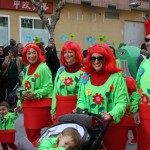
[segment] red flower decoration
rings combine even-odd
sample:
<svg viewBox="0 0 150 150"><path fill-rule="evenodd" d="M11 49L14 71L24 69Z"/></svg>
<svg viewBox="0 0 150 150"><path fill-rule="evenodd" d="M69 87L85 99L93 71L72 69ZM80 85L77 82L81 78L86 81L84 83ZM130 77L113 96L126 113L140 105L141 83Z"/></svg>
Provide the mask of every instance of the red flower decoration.
<svg viewBox="0 0 150 150"><path fill-rule="evenodd" d="M73 79L68 77L68 78L65 79L64 84L67 86L71 85L73 83Z"/></svg>
<svg viewBox="0 0 150 150"><path fill-rule="evenodd" d="M142 103L148 105L149 99L147 95L145 94L144 93L141 97L142 99Z"/></svg>
<svg viewBox="0 0 150 150"><path fill-rule="evenodd" d="M114 90L114 85L111 85L110 88L110 90L108 91L113 92Z"/></svg>
<svg viewBox="0 0 150 150"><path fill-rule="evenodd" d="M34 73L34 77L36 80L39 76L37 72L35 75Z"/></svg>
<svg viewBox="0 0 150 150"><path fill-rule="evenodd" d="M101 94L96 93L96 94L97 95L93 96L93 100L96 104L101 105L104 99Z"/></svg>
<svg viewBox="0 0 150 150"><path fill-rule="evenodd" d="M28 89L28 91L31 87L31 85L29 81L26 81L25 84L26 89Z"/></svg>
<svg viewBox="0 0 150 150"><path fill-rule="evenodd" d="M143 90L140 88L138 91L138 92L141 96L143 94Z"/></svg>

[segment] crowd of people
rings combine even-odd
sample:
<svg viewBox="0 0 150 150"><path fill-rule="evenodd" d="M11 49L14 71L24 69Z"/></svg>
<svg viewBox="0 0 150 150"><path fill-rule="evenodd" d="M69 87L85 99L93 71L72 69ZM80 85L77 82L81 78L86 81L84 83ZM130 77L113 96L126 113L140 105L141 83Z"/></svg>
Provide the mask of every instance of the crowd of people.
<svg viewBox="0 0 150 150"><path fill-rule="evenodd" d="M150 33L150 19L145 23L146 31L145 43L141 47L140 57L137 60L137 76L136 81L132 76L128 77L124 76L122 67L115 54L115 50L112 46L105 44L95 44L82 52L82 50L78 43L70 41L64 43L61 51L60 60L58 59L56 47L54 43L54 39L50 37L49 44L45 49L44 41L38 44L30 43L23 47L22 43L16 44L16 40L10 39L10 45L4 48L5 47L0 46L0 128L0 135L2 130L15 130L14 125L14 121L18 116L18 112L22 110L24 117L24 126L28 140L33 143L40 137L42 128L47 127L59 122L58 117L70 113L95 114L100 116L105 121L110 119L110 126L106 136L104 138L104 143L107 150L124 150L127 140L127 131L124 136L120 130L120 141L125 144L121 144L122 147L117 146L111 141L111 148L108 143L110 140L117 139L118 134L112 136L112 128L121 124L126 120L125 125L132 120L132 125L127 127L133 131L133 137L131 144L137 144L138 150L148 150L150 145L149 143L150 135L149 124L150 115L149 101L150 93L149 67ZM81 141L81 137L78 130L68 128L54 138L47 138L38 144L39 150L46 150L59 147L63 150L69 150L77 146ZM17 105L13 111L15 112L9 112L9 102L6 102L7 97L15 87L19 81L20 87L16 89L17 97ZM17 146L12 142L5 142L0 140L3 150L8 150L8 147L16 150ZM21 72L23 74L22 81L18 78Z"/></svg>

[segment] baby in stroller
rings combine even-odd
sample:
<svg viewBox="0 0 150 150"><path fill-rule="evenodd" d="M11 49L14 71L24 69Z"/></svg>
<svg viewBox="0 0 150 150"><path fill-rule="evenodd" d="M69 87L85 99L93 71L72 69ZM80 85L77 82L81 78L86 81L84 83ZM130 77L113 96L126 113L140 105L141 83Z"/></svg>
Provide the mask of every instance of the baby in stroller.
<svg viewBox="0 0 150 150"><path fill-rule="evenodd" d="M18 144L18 150L34 150L37 148L40 150L54 150L52 149L61 150L99 150L104 149L102 145L102 137L108 125L108 123L107 123L104 125L102 121L98 118L94 116L90 116L82 114L69 114L59 117L59 119L60 123L54 125L49 128L40 136L38 140L33 143L31 143L25 138L20 140ZM62 136L66 130L70 130L69 133L67 132L68 135L72 137L72 132L71 134L72 130L75 137L76 134L76 137L72 142L69 149L63 145L59 144L60 142L64 140L58 137L62 137ZM66 136L64 139L65 139L68 143L69 139L67 141ZM55 141L54 143L50 141ZM56 142L58 139L58 143Z"/></svg>
<svg viewBox="0 0 150 150"><path fill-rule="evenodd" d="M40 144L39 143L38 149L41 150L49 150L53 148L55 149L56 148L60 150L70 150L74 148L78 145L79 145L81 141L81 137L78 131L79 130L74 129L76 128L70 127L65 128L58 136L56 136L48 137L44 138Z"/></svg>

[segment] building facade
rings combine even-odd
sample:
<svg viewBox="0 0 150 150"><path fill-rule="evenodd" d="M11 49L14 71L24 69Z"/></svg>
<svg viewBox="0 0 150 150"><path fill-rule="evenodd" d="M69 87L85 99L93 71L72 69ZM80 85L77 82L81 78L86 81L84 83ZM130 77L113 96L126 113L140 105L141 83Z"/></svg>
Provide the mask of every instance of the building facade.
<svg viewBox="0 0 150 150"><path fill-rule="evenodd" d="M145 0L141 4L138 8L131 8L129 5L130 0L70 0L66 0L67 3L61 13L60 19L57 23L55 30L55 42L58 50L60 50L64 42L68 40L72 40L78 42L83 49L87 48L94 43L108 42L116 48L118 47L120 43L125 43L128 45L134 45L140 47L144 40L145 31L144 30L144 19L146 12L149 8L149 2ZM12 38L19 42L23 43L24 45L30 42L40 41L44 41L46 46L48 44L48 40L50 36L47 30L40 19L35 9L29 0L11 0L3 1L5 0L0 0L0 45L9 45L9 39ZM45 0L43 6L46 12L46 16L50 19L50 17L55 11L56 6L60 0Z"/></svg>

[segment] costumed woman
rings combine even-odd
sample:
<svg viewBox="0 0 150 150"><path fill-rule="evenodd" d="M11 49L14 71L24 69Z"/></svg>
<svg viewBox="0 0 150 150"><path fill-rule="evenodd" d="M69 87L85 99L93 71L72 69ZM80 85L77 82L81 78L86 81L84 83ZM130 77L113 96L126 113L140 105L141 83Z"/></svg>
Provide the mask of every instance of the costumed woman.
<svg viewBox="0 0 150 150"><path fill-rule="evenodd" d="M75 42L73 42L69 41L65 43L62 48L60 61L61 61L62 66L59 68L55 79L53 96L52 101L52 107L51 112L52 116L52 120L55 120L55 116L57 122L58 116L60 116L66 114L71 113L74 108L75 110L77 100L77 96L78 90L80 86L80 77L82 73L81 69L82 65L83 55L80 46Z"/></svg>
<svg viewBox="0 0 150 150"><path fill-rule="evenodd" d="M136 124L138 124L138 132L137 149L140 150L149 150L150 146L150 79L150 59L144 59L140 65L140 66L138 70L136 79L137 85L136 96L134 96L134 100L132 102L131 109L131 113L133 113L133 117ZM150 20L147 20L145 23L146 30L145 43L146 47L148 52L150 52Z"/></svg>
<svg viewBox="0 0 150 150"><path fill-rule="evenodd" d="M50 70L47 65L46 65L44 56L41 54L41 50L40 49L36 44L30 43L25 46L22 53L22 58L23 62L27 65L24 69L23 74L23 79L22 86L24 90L17 90L20 94L18 103L16 108L15 111L20 109L22 106L24 117L24 126L28 139L32 142L36 140L40 135L41 129L45 127L49 127L52 124L50 112L51 104L52 90L53 92L52 76ZM21 98L22 100L22 105L21 102Z"/></svg>
<svg viewBox="0 0 150 150"><path fill-rule="evenodd" d="M129 102L129 100L125 81L121 74L119 73L123 70L122 69L117 67L116 62L116 60L111 50L108 45L104 44L96 44L90 48L85 62L84 65L83 71L86 71L85 72L81 77L82 84L81 85L78 94L78 99L76 107L77 112L82 110L82 111L95 114L101 115L101 117L105 120L110 120L114 123L118 123L124 115L127 106ZM110 150L108 145L106 145L110 142L106 140L104 142L106 149ZM110 135L108 131L109 138L110 137L111 141L113 141L114 135ZM115 146L113 144L111 145L112 149L116 149L112 147Z"/></svg>

